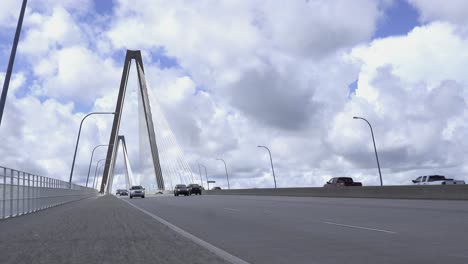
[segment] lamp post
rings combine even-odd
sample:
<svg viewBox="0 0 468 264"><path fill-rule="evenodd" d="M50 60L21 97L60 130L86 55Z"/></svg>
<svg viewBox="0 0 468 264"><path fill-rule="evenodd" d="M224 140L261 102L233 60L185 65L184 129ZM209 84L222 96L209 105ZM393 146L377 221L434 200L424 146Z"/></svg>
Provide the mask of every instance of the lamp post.
<svg viewBox="0 0 468 264"><path fill-rule="evenodd" d="M71 184L73 175L75 162L76 158L77 150L79 142L82 126L83 122L88 116L100 114L104 115L105 114L115 114L115 112L91 112L82 118L80 125L78 134L75 147L74 155L73 159L72 164L70 175L69 183Z"/></svg>
<svg viewBox="0 0 468 264"><path fill-rule="evenodd" d="M209 184L207 176L207 170L206 165L205 167L202 163L201 165L204 169L205 171L205 175L207 182L208 187L207 187L209 191Z"/></svg>
<svg viewBox="0 0 468 264"><path fill-rule="evenodd" d="M96 164L95 170L95 174L93 180L93 187L94 187L96 179L96 175L97 175L98 168L101 162L106 160L107 159L103 159L99 160Z"/></svg>
<svg viewBox="0 0 468 264"><path fill-rule="evenodd" d="M372 137L375 153L378 169L380 180L380 185L383 186L382 176L379 162L378 155L377 151L376 146L374 135L372 127L369 121L364 118L355 116L353 119L359 119L363 120L369 125Z"/></svg>
<svg viewBox="0 0 468 264"><path fill-rule="evenodd" d="M96 185L96 190L98 185L98 179L100 174L101 168L106 164L102 164L98 167L100 168L97 170L97 174L96 178L97 176ZM102 177L101 178L102 180Z"/></svg>
<svg viewBox="0 0 468 264"><path fill-rule="evenodd" d="M230 189L230 186L228 174L226 162L222 159L220 158L215 159L221 161L224 163L225 169L227 180L228 185L228 189Z"/></svg>
<svg viewBox="0 0 468 264"><path fill-rule="evenodd" d="M201 185L203 188L203 183L201 171L200 167L200 163L198 163L199 174L200 176Z"/></svg>
<svg viewBox="0 0 468 264"><path fill-rule="evenodd" d="M10 80L12 73L17 48L21 31L24 16L25 10L27 4L27 0L23 0L17 26L11 51L8 65L7 70L4 81L2 92L0 98L0 125L2 120L2 119L8 91L9 87Z"/></svg>
<svg viewBox="0 0 468 264"><path fill-rule="evenodd" d="M271 152L269 148L268 147L259 145L260 146L256 146L260 148L264 148L268 151L270 158L271 165L273 177L274 181L275 189L277 188L276 180L275 176L274 167L273 165Z"/></svg>
<svg viewBox="0 0 468 264"><path fill-rule="evenodd" d="M86 186L87 188L88 184L90 172L91 167L93 158L94 152L97 148L105 146L110 146L108 145L99 145L95 146L92 152L92 153L89 165L87 178L86 182Z"/></svg>

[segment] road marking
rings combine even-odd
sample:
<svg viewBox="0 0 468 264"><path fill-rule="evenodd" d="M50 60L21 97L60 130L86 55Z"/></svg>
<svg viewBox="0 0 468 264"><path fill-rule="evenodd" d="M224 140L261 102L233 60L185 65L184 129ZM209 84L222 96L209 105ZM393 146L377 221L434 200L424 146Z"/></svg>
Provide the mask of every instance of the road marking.
<svg viewBox="0 0 468 264"><path fill-rule="evenodd" d="M204 248L213 253L219 257L233 264L251 264L247 262L207 242L197 237L178 227L159 217L133 204L128 200L120 199L125 202L144 213L178 233L184 237L199 245Z"/></svg>
<svg viewBox="0 0 468 264"><path fill-rule="evenodd" d="M239 212L242 210L230 208L224 208L222 209L233 211Z"/></svg>
<svg viewBox="0 0 468 264"><path fill-rule="evenodd" d="M330 222L323 222L326 224L340 226L352 228L368 230L373 231L383 232L385 233L396 234L396 232L386 230L370 228L357 226L342 224Z"/></svg>

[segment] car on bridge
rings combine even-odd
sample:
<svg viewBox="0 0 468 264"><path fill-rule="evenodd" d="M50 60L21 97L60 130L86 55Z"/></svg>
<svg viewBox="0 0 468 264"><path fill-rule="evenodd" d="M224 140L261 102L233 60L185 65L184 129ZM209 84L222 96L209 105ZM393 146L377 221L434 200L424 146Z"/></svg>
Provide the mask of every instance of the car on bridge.
<svg viewBox="0 0 468 264"><path fill-rule="evenodd" d="M221 187L213 187L212 190L221 190Z"/></svg>
<svg viewBox="0 0 468 264"><path fill-rule="evenodd" d="M145 190L142 186L138 185L139 186L133 186L130 188L130 192L129 197L131 199L134 197L138 197L145 198Z"/></svg>
<svg viewBox="0 0 468 264"><path fill-rule="evenodd" d="M358 186L362 186L362 183L360 182L354 182L354 180L350 177L336 177L331 179L323 186L326 187L345 187Z"/></svg>
<svg viewBox="0 0 468 264"><path fill-rule="evenodd" d="M197 195L201 195L202 193L202 187L200 185L196 184L189 184L187 187L189 194L190 195L194 194Z"/></svg>
<svg viewBox="0 0 468 264"><path fill-rule="evenodd" d="M440 175L431 175L427 176L421 176L411 181L416 185L456 185L465 184L465 182L466 181L460 180L449 179L444 176Z"/></svg>
<svg viewBox="0 0 468 264"><path fill-rule="evenodd" d="M182 184L177 184L174 189L174 196L178 196L182 194L186 196L190 195L189 194L189 191L186 185Z"/></svg>
<svg viewBox="0 0 468 264"><path fill-rule="evenodd" d="M128 196L128 190L124 189L119 189L116 191L116 195L124 196Z"/></svg>

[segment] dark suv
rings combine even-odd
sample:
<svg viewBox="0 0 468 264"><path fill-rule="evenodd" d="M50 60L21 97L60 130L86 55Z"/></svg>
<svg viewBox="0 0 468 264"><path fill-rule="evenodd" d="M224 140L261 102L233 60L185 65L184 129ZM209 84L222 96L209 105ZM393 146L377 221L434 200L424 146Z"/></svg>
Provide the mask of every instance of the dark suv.
<svg viewBox="0 0 468 264"><path fill-rule="evenodd" d="M117 195L123 196L121 195L126 196L128 195L128 191L125 189L119 189L116 191L116 195Z"/></svg>
<svg viewBox="0 0 468 264"><path fill-rule="evenodd" d="M187 185L181 184L179 184L175 186L174 191L174 196L180 196L178 195L182 194L186 196L190 195L189 194L189 192L186 186Z"/></svg>
<svg viewBox="0 0 468 264"><path fill-rule="evenodd" d="M194 194L197 195L197 194L200 195L202 194L202 189L200 185L196 184L189 184L187 188L188 188L189 194L190 195Z"/></svg>

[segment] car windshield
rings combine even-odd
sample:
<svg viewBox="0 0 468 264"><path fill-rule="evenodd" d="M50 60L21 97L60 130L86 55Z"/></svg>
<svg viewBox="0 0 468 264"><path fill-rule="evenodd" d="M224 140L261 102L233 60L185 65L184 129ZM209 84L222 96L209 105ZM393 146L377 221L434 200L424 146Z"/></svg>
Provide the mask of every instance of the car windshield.
<svg viewBox="0 0 468 264"><path fill-rule="evenodd" d="M130 189L135 190L143 189L142 186L131 186L133 187Z"/></svg>

